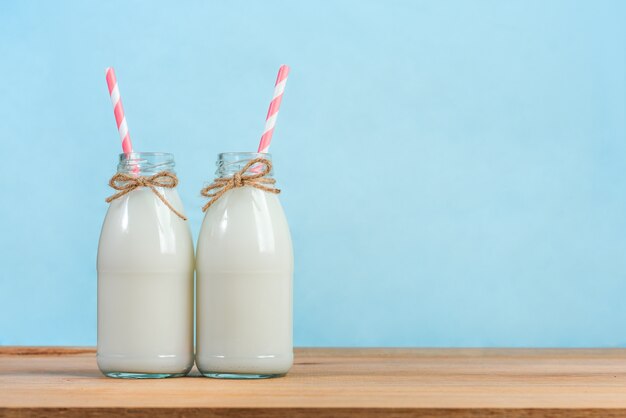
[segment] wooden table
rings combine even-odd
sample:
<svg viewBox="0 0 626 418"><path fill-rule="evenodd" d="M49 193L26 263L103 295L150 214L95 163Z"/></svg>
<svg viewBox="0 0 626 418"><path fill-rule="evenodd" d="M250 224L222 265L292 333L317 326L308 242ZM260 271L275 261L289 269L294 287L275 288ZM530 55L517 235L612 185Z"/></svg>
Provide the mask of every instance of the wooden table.
<svg viewBox="0 0 626 418"><path fill-rule="evenodd" d="M626 349L321 349L307 348L297 349L295 366L286 378L252 381L215 380L201 377L194 369L190 377L160 380L125 380L105 378L97 370L94 350L90 348L48 348L0 347L0 417L84 417L157 417L161 416L204 417L398 417L607 417L626 416Z"/></svg>

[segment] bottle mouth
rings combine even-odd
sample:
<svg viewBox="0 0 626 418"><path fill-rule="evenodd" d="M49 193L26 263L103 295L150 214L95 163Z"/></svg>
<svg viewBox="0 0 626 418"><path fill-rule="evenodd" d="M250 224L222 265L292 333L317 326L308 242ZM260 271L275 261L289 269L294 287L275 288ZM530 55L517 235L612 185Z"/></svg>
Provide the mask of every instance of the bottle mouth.
<svg viewBox="0 0 626 418"><path fill-rule="evenodd" d="M262 158L272 161L271 153L245 152L224 152L218 154L218 158L217 158L215 175L218 177L229 177L240 171L249 161L258 158ZM253 172L257 164L249 168L247 172ZM268 176L273 175L270 172Z"/></svg>
<svg viewBox="0 0 626 418"><path fill-rule="evenodd" d="M174 159L174 155L170 153L160 152L133 152L131 153L123 153L119 155L118 172L122 172L145 175L157 173L161 171L168 171L173 172L175 164Z"/></svg>
<svg viewBox="0 0 626 418"><path fill-rule="evenodd" d="M120 161L127 160L137 159L160 158L165 159L169 159L173 160L174 158L173 154L164 152L132 152L130 153L123 153L119 154Z"/></svg>
<svg viewBox="0 0 626 418"><path fill-rule="evenodd" d="M245 152L224 152L218 154L218 160L223 159L229 159L227 160L234 159L241 160L245 159L250 160L256 158L264 158L271 159L271 153Z"/></svg>

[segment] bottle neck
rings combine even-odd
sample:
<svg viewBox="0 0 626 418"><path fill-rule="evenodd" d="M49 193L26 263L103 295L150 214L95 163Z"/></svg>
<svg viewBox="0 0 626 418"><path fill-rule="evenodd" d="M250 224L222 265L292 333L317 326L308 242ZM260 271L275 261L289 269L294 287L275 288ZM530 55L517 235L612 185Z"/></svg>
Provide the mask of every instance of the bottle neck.
<svg viewBox="0 0 626 418"><path fill-rule="evenodd" d="M149 176L164 171L174 173L175 162L173 154L156 152L132 152L134 153L120 154L117 169L118 172L137 176Z"/></svg>
<svg viewBox="0 0 626 418"><path fill-rule="evenodd" d="M227 152L218 154L218 158L216 164L217 168L215 173L217 177L231 177L236 173L242 170L245 165L250 161L256 158L262 158L271 161L271 154L267 153L239 152ZM247 170L247 173L255 173L255 169L259 166L255 164ZM264 177L273 178L273 171L268 174Z"/></svg>

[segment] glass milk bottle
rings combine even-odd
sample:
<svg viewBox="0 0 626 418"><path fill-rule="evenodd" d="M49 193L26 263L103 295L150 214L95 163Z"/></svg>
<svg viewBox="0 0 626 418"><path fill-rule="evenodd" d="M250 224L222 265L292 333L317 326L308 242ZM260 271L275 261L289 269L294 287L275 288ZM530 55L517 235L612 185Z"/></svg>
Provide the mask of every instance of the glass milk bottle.
<svg viewBox="0 0 626 418"><path fill-rule="evenodd" d="M160 153L133 153L120 155L118 170L110 184L119 192L106 200L111 202L103 224L99 243L97 265L98 277L98 336L97 365L104 374L111 377L154 378L181 376L187 374L193 365L193 292L194 252L190 229L183 215L183 207L175 187L177 183L174 173L174 159L172 154Z"/></svg>
<svg viewBox="0 0 626 418"><path fill-rule="evenodd" d="M207 210L198 239L196 261L197 270L196 319L196 364L201 373L207 377L228 378L263 378L281 376L288 372L293 362L292 329L292 287L293 265L292 245L288 225L277 194L271 183L271 158L270 154L245 153L223 153L218 155L216 188L209 194L207 189L203 189L203 195L213 198ZM269 167L262 163L256 164L246 172L242 172L256 157L265 159ZM249 176L261 177L258 188L250 185Z"/></svg>

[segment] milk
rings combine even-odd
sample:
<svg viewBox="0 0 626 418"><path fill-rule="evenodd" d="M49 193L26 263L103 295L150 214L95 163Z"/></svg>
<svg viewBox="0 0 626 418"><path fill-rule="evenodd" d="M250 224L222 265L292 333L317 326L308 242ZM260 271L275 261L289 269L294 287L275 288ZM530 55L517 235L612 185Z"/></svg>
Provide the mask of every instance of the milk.
<svg viewBox="0 0 626 418"><path fill-rule="evenodd" d="M147 188L139 188L111 202L103 224L98 251L98 342L97 363L102 372L113 377L167 377L187 374L193 364L193 285L194 263L193 245L188 224L174 213ZM175 189L156 188L176 210L183 213L183 206ZM156 164L151 170L146 162L140 174L150 175L164 166Z"/></svg>
<svg viewBox="0 0 626 418"><path fill-rule="evenodd" d="M196 262L197 273L196 316L196 365L205 376L216 377L255 378L282 375L289 370L293 362L292 333L292 286L293 264L292 245L288 225L277 195L246 186L229 190L207 210L198 240ZM233 169L221 171L227 174Z"/></svg>

